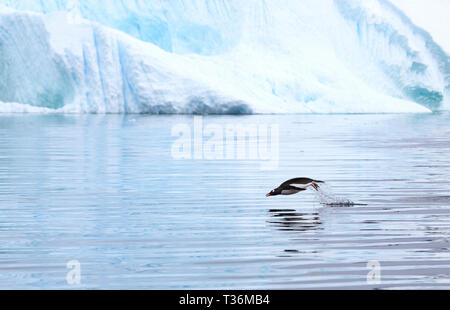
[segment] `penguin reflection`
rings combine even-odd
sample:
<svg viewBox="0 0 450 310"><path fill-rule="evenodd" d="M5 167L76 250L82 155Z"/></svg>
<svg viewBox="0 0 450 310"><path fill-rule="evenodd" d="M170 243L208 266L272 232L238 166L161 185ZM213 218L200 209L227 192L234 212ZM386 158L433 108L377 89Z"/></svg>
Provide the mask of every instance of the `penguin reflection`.
<svg viewBox="0 0 450 310"><path fill-rule="evenodd" d="M268 210L271 214L271 218L268 222L276 229L282 231L296 231L300 232L320 230L320 227L322 223L320 220L320 216L318 212L310 213L304 213L296 212L296 210L286 209L279 210Z"/></svg>
<svg viewBox="0 0 450 310"><path fill-rule="evenodd" d="M294 210L286 209L281 210L269 210L271 218L268 222L274 228L280 231L286 231L302 233L307 232L317 231L322 229L321 227L322 223L318 212L308 213L301 213ZM303 250L291 249L285 249L279 257L292 257L299 254L303 253L307 253ZM314 251L309 251L308 253L312 254L317 253Z"/></svg>

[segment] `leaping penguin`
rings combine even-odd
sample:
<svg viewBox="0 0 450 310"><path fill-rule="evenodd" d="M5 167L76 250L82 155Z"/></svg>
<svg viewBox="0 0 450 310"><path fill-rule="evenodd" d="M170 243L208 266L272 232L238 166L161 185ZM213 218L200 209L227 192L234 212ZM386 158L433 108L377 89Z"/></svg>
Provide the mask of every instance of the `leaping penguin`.
<svg viewBox="0 0 450 310"><path fill-rule="evenodd" d="M290 195L297 194L298 192L306 190L308 187L312 187L316 190L318 191L319 187L320 186L316 183L325 183L322 181L315 180L308 178L295 178L287 181L283 183L278 187L276 188L266 195L266 197L274 196L279 195Z"/></svg>

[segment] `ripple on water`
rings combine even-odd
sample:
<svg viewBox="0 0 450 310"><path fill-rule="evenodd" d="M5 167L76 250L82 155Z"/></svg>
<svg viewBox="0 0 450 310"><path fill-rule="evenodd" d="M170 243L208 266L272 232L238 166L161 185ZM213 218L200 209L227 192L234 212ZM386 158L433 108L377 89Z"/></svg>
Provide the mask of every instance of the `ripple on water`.
<svg viewBox="0 0 450 310"><path fill-rule="evenodd" d="M171 156L171 128L179 123L193 124L190 116L48 115L1 115L0 123L0 288L72 288L66 283L67 262L76 259L82 266L82 288L215 289L265 289L352 288L361 289L450 288L450 205L448 149L450 138L442 128L448 128L450 115L444 113L429 115L300 115L222 117L204 117L203 122L221 125L236 122L278 124L280 129L279 144L279 169L272 171L261 171L259 163L248 161L174 160ZM307 176L327 181L318 192L309 190L293 196L264 198L266 192L286 179ZM382 282L373 285L367 282L368 262L380 262Z"/></svg>

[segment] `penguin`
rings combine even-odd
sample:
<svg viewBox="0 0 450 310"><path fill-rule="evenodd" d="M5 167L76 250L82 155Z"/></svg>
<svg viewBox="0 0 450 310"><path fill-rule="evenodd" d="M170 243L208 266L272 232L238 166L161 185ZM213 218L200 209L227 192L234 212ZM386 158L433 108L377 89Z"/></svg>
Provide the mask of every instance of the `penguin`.
<svg viewBox="0 0 450 310"><path fill-rule="evenodd" d="M305 190L309 187L313 187L317 192L320 186L316 183L325 183L322 181L315 180L308 178L301 178L296 178L286 181L266 195L266 197L281 195L292 195Z"/></svg>

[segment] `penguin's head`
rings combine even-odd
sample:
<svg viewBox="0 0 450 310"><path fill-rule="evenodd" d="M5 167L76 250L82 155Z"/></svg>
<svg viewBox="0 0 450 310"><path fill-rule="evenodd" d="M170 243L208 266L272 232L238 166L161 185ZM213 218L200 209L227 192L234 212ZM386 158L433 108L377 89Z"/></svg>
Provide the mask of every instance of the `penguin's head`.
<svg viewBox="0 0 450 310"><path fill-rule="evenodd" d="M282 192L281 188L277 188L273 190L270 193L266 194L266 197L274 196L279 195L281 195L281 190Z"/></svg>

